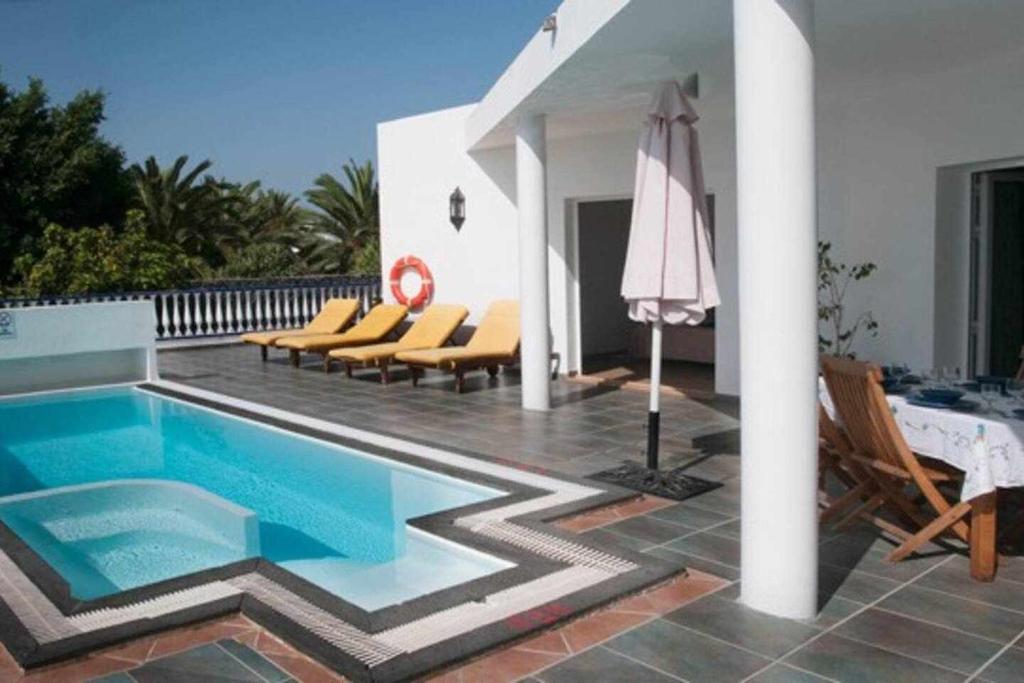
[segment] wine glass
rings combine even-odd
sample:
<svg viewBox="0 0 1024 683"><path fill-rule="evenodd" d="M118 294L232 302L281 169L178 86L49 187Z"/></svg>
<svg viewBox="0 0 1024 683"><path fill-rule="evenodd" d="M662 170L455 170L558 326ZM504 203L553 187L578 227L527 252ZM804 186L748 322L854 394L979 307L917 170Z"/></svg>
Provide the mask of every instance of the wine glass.
<svg viewBox="0 0 1024 683"><path fill-rule="evenodd" d="M1014 400L1018 408L1024 405L1024 380L1011 379L1006 382L1006 391Z"/></svg>

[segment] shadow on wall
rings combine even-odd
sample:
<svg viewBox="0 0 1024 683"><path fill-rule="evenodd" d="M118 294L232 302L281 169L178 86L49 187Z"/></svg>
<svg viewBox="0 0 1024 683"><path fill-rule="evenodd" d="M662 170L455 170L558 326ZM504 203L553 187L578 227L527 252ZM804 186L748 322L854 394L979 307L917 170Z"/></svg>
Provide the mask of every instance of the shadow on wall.
<svg viewBox="0 0 1024 683"><path fill-rule="evenodd" d="M516 203L515 169L514 148L497 148L471 152L469 155L483 172L512 204Z"/></svg>

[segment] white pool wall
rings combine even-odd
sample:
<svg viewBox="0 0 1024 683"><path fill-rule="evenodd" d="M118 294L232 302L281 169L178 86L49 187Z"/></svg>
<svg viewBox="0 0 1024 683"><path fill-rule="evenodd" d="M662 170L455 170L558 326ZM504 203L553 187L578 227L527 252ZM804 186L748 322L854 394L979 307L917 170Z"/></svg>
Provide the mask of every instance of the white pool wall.
<svg viewBox="0 0 1024 683"><path fill-rule="evenodd" d="M47 306L0 310L6 322L0 335L0 396L5 395L125 382L152 381L158 379L155 346L155 313L151 301L125 301Z"/></svg>

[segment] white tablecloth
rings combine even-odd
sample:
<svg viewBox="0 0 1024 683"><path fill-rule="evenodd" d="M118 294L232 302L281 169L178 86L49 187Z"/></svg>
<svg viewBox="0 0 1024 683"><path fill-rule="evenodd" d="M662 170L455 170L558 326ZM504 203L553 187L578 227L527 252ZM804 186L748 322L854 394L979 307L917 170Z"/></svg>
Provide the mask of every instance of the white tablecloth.
<svg viewBox="0 0 1024 683"><path fill-rule="evenodd" d="M887 396L898 426L910 448L917 453L943 461L966 473L960 499L966 501L999 488L1024 486L1024 421L987 412L983 401L976 395L968 394L965 398L979 403L979 412L969 413L945 409L936 409L910 405L903 396ZM819 384L819 395L827 413L835 419L834 407L822 380ZM984 433L984 446L978 450L973 447L980 428Z"/></svg>

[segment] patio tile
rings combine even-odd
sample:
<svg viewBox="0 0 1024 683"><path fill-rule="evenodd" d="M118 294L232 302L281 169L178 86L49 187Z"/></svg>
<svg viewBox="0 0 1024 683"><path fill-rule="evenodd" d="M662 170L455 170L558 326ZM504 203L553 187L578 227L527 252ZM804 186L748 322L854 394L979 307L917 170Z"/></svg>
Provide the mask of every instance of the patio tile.
<svg viewBox="0 0 1024 683"><path fill-rule="evenodd" d="M997 574L997 580L990 582L975 581L970 578L969 558L958 558L961 562L947 562L916 581L914 585L942 591L961 597L986 603L1008 609L1024 612L1024 585L1009 581Z"/></svg>
<svg viewBox="0 0 1024 683"><path fill-rule="evenodd" d="M304 656L298 655L288 655L265 653L268 659L302 683L342 683L346 679Z"/></svg>
<svg viewBox="0 0 1024 683"><path fill-rule="evenodd" d="M1024 668L1024 649L1018 648L1010 648L982 670L978 676L978 680L994 683L1018 683L1021 679Z"/></svg>
<svg viewBox="0 0 1024 683"><path fill-rule="evenodd" d="M93 679L90 683L136 683L134 679L124 672L118 672L97 679Z"/></svg>
<svg viewBox="0 0 1024 683"><path fill-rule="evenodd" d="M602 527L581 533L579 537L602 544L605 544L613 547L617 546L630 548L635 550L642 551L655 546L656 544L636 537L618 534L608 530L608 527Z"/></svg>
<svg viewBox="0 0 1024 683"><path fill-rule="evenodd" d="M132 664L102 656L91 656L69 662L34 670L23 677L21 683L77 683L128 669Z"/></svg>
<svg viewBox="0 0 1024 683"><path fill-rule="evenodd" d="M740 543L735 539L720 536L710 532L701 532L681 538L670 543L666 547L686 554L692 555L738 568L740 564Z"/></svg>
<svg viewBox="0 0 1024 683"><path fill-rule="evenodd" d="M710 595L668 614L664 618L675 623L772 658L780 657L820 632L818 628L795 621L770 616L748 608L732 600Z"/></svg>
<svg viewBox="0 0 1024 683"><path fill-rule="evenodd" d="M909 585L879 603L878 607L943 626L959 630L1003 643L1009 642L1024 630L1024 614L998 608L994 606L960 598L951 595Z"/></svg>
<svg viewBox="0 0 1024 683"><path fill-rule="evenodd" d="M184 629L169 632L156 638L155 642L149 654L149 658L152 659L188 649L200 644L204 644L225 638L229 638L249 629L235 624L216 621Z"/></svg>
<svg viewBox="0 0 1024 683"><path fill-rule="evenodd" d="M220 647L256 673L267 683L281 683L291 677L253 650L233 640L227 639L217 642Z"/></svg>
<svg viewBox="0 0 1024 683"><path fill-rule="evenodd" d="M563 637L572 652L577 653L602 642L630 628L651 620L650 616L643 613L624 611L618 611L613 608L588 615L563 627L561 631Z"/></svg>
<svg viewBox="0 0 1024 683"><path fill-rule="evenodd" d="M741 577L738 567L727 565L677 551L667 547L654 547L643 552L666 559L677 560L681 557L688 569L694 569L731 581L736 581Z"/></svg>
<svg viewBox="0 0 1024 683"><path fill-rule="evenodd" d="M827 633L801 649L785 660L787 663L832 679L853 683L875 683L879 681L919 681L931 683L959 682L965 680L963 675L950 671L869 645Z"/></svg>
<svg viewBox="0 0 1024 683"><path fill-rule="evenodd" d="M769 664L770 660L682 627L662 618L620 636L606 644L609 649L650 665L658 669L692 682L711 681L722 683L729 681L739 681Z"/></svg>
<svg viewBox="0 0 1024 683"><path fill-rule="evenodd" d="M776 664L754 676L747 679L747 683L818 683L829 680L812 673L800 670L784 664Z"/></svg>
<svg viewBox="0 0 1024 683"><path fill-rule="evenodd" d="M565 654L539 653L514 648L500 651L473 662L452 672L463 683L513 683L528 675L536 673L559 662L565 658Z"/></svg>
<svg viewBox="0 0 1024 683"><path fill-rule="evenodd" d="M843 624L834 632L839 635L881 647L887 650L968 674L972 673L1000 650L1001 644L878 609L869 609Z"/></svg>
<svg viewBox="0 0 1024 683"><path fill-rule="evenodd" d="M695 530L702 530L729 521L731 516L688 505L684 502L652 512L651 516L661 520L682 525Z"/></svg>
<svg viewBox="0 0 1024 683"><path fill-rule="evenodd" d="M892 580L872 575L855 569L831 567L823 564L819 569L819 593L824 601L834 595L865 604L873 602L887 593L899 588L901 584Z"/></svg>
<svg viewBox="0 0 1024 683"><path fill-rule="evenodd" d="M221 648L211 643L167 657L151 661L139 668L132 670L131 675L138 683L188 683L198 680L215 680L227 682L250 683L265 683L263 679Z"/></svg>
<svg viewBox="0 0 1024 683"><path fill-rule="evenodd" d="M652 545L661 545L692 532L692 530L647 516L640 516L627 519L604 527L606 531L627 536L645 541Z"/></svg>
<svg viewBox="0 0 1024 683"><path fill-rule="evenodd" d="M585 680L598 681L605 683L671 683L680 680L669 676L603 648L599 647L590 650L535 675L536 678L544 683L578 683Z"/></svg>

